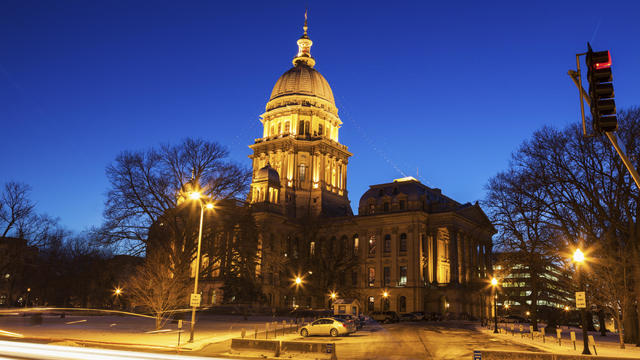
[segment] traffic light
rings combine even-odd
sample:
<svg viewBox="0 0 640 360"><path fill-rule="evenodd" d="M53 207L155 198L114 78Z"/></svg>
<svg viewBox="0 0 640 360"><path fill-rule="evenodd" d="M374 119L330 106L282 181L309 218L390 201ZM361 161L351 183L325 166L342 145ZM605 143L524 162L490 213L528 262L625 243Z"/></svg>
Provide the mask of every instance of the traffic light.
<svg viewBox="0 0 640 360"><path fill-rule="evenodd" d="M588 43L588 50L586 60L588 71L589 93L591 110L593 122L593 128L595 132L611 132L617 130L617 123L616 110L612 80L611 63L611 57L609 51L593 52L591 47Z"/></svg>

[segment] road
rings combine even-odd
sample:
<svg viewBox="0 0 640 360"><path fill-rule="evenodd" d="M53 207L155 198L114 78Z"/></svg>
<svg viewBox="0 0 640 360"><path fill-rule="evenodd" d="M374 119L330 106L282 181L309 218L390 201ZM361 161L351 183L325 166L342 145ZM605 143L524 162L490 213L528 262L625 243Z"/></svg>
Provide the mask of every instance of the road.
<svg viewBox="0 0 640 360"><path fill-rule="evenodd" d="M368 325L362 330L347 337L332 338L328 337L311 337L307 338L297 337L293 341L335 342L337 355L339 360L382 359L401 360L418 359L435 359L439 360L460 359L472 359L473 350L483 349L523 351L542 351L536 348L516 343L509 340L496 338L476 330L474 324L461 322L437 323L415 322L417 323L403 323L383 325ZM198 352L198 355L216 355L221 353L225 347L211 345Z"/></svg>
<svg viewBox="0 0 640 360"><path fill-rule="evenodd" d="M26 359L65 360L69 359L86 360L106 360L119 359L142 360L225 360L222 358L207 358L166 354L127 351L65 346L11 341L0 341L0 359Z"/></svg>

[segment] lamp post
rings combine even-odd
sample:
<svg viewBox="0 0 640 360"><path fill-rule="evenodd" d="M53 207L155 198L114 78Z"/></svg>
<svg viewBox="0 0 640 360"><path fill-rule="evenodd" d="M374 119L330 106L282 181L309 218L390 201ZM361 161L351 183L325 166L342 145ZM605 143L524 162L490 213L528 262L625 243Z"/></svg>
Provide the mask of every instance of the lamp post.
<svg viewBox="0 0 640 360"><path fill-rule="evenodd" d="M200 192L194 192L189 193L189 198L192 200L198 201L201 209L199 226L198 241L197 246L196 269L193 295L198 294L198 284L200 267L201 245L203 222L204 211L205 207L208 209L213 209L213 204L211 203L203 204L202 200L202 196ZM192 306L192 313L190 331L190 337L189 341L191 344L194 340L195 322L196 306Z"/></svg>
<svg viewBox="0 0 640 360"><path fill-rule="evenodd" d="M573 260L576 271L576 275L578 282L579 289L585 292L585 306L586 304L586 291L581 272L581 266L585 260L585 255L579 248L575 250L573 256ZM586 307L581 309L582 324L583 342L583 350L582 354L587 355L591 355L588 345L588 341L587 328L588 324L587 320Z"/></svg>
<svg viewBox="0 0 640 360"><path fill-rule="evenodd" d="M492 291L493 291L494 311L494 333L498 333L497 316L497 290L496 288L498 284L498 281L494 276L491 281Z"/></svg>
<svg viewBox="0 0 640 360"><path fill-rule="evenodd" d="M114 296L114 300L112 303L112 308L115 307L115 304L117 301L120 306L120 304L118 301L121 294L122 294L122 290L120 287L116 287L113 292Z"/></svg>

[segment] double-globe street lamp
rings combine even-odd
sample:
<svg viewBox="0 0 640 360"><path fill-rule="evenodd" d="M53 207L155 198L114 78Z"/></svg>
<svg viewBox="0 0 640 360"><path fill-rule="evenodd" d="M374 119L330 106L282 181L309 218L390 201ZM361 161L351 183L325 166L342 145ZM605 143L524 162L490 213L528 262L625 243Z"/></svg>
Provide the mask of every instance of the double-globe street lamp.
<svg viewBox="0 0 640 360"><path fill-rule="evenodd" d="M587 326L588 326L586 310L586 290L581 272L581 265L583 265L585 261L585 255L579 248L575 250L573 256L573 260L576 272L579 289L584 292L585 296L585 306L581 310L582 323L583 343L583 350L582 354L591 355L588 345Z"/></svg>
<svg viewBox="0 0 640 360"><path fill-rule="evenodd" d="M189 198L199 203L201 209L199 226L198 241L197 246L196 269L195 276L194 289L192 297L195 297L198 292L198 284L200 267L201 245L204 212L205 208L210 210L214 208L213 203L209 202L203 202L203 196L200 192L194 191L189 194ZM191 344L194 340L195 322L196 308L198 307L193 304L192 309L192 313L190 331L190 336L189 341Z"/></svg>
<svg viewBox="0 0 640 360"><path fill-rule="evenodd" d="M496 287L498 286L498 281L494 276L491 280L491 285L493 294L494 310L494 333L498 333L497 316L497 291Z"/></svg>

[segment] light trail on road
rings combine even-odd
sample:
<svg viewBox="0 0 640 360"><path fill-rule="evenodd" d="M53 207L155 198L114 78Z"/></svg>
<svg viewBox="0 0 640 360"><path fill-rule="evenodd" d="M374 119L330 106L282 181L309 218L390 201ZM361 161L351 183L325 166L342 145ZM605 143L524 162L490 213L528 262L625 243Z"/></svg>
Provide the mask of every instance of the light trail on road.
<svg viewBox="0 0 640 360"><path fill-rule="evenodd" d="M90 360L133 359L131 360L206 360L229 360L225 358L197 357L166 354L149 353L128 351L112 350L93 348L52 345L30 343L6 341L0 341L0 352L3 358L7 357L10 359L35 359L54 360L67 359Z"/></svg>

